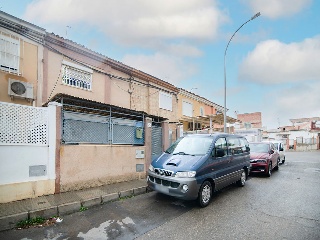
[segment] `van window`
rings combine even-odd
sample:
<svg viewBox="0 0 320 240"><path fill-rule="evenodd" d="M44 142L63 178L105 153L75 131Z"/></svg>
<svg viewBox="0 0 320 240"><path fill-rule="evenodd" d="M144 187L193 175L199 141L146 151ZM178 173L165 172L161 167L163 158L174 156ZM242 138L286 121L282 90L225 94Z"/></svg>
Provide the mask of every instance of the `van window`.
<svg viewBox="0 0 320 240"><path fill-rule="evenodd" d="M229 137L227 138L228 146L228 154L230 155L239 154L243 153L243 151L240 144L239 138L233 137Z"/></svg>
<svg viewBox="0 0 320 240"><path fill-rule="evenodd" d="M240 142L240 145L243 151L244 152L248 152L249 150L249 145L248 141L244 138L239 138Z"/></svg>
<svg viewBox="0 0 320 240"><path fill-rule="evenodd" d="M218 156L217 152L223 150L225 156L226 154L227 156L227 146L226 139L224 138L220 138L216 140L215 145L214 152L215 150L214 156Z"/></svg>

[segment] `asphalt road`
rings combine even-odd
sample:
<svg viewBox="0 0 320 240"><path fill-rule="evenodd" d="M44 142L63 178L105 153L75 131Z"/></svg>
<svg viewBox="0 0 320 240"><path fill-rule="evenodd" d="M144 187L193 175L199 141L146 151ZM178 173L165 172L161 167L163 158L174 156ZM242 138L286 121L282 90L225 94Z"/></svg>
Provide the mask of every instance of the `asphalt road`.
<svg viewBox="0 0 320 240"><path fill-rule="evenodd" d="M205 208L199 208L195 202L182 201L153 192L91 208L86 211L64 216L62 222L48 227L34 228L1 232L0 239L128 239L242 239L279 239L316 240L320 239L320 152L287 152L286 161L278 171L273 171L271 178L256 175L250 176L245 187L230 186L215 194L209 206Z"/></svg>

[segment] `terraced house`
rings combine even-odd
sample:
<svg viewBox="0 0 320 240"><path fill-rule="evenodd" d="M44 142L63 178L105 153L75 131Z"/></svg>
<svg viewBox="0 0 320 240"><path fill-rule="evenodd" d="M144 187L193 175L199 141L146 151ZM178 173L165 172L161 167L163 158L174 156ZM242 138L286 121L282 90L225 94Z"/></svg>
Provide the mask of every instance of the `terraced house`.
<svg viewBox="0 0 320 240"><path fill-rule="evenodd" d="M0 154L1 158L0 179L0 203L33 197L134 179L144 178L150 161L165 149L185 131L186 122L190 122L190 109L187 98L190 94L167 82L102 55L74 42L46 31L42 28L0 11L1 68L0 73ZM222 107L206 100L204 105L196 105L197 114L215 115L216 111L223 111Z"/></svg>

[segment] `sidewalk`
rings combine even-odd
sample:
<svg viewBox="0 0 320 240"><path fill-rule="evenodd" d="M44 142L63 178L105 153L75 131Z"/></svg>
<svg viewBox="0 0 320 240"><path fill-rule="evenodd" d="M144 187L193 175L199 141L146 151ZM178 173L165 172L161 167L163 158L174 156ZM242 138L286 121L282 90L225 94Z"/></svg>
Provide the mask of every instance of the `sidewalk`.
<svg viewBox="0 0 320 240"><path fill-rule="evenodd" d="M38 216L46 218L57 216L63 217L64 215L79 211L81 207L89 207L117 200L120 198L129 196L142 194L147 192L147 183L145 178L140 180L134 180L126 182L118 183L92 188L74 191L28 199L7 203L0 203L0 231L14 228L17 222Z"/></svg>

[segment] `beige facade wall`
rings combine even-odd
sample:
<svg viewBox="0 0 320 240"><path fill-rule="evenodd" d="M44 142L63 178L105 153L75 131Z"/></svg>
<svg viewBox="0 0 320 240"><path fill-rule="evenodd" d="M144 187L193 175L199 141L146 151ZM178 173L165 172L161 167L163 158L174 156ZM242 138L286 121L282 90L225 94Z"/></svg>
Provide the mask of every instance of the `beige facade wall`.
<svg viewBox="0 0 320 240"><path fill-rule="evenodd" d="M100 74L96 72L93 72L92 79L92 90L90 91L63 84L62 79L62 65L63 61L70 62L70 63L77 64L71 60L53 52L49 51L47 57L45 61L46 67L47 69L44 76L45 80L46 88L45 86L44 91L43 97L44 95L43 104L55 95L59 93L64 93L69 95L81 97L82 98L105 103L105 89L106 81L110 81L110 79L106 78L105 75Z"/></svg>
<svg viewBox="0 0 320 240"><path fill-rule="evenodd" d="M148 82L135 78L137 80L142 83L138 83L135 81L127 81L115 78L111 78L105 74L94 71L92 78L92 90L88 91L63 84L61 70L63 61L67 61L76 64L78 64L56 53L50 51L45 54L44 80L43 97L42 103L47 102L50 98L59 93L63 93L79 97L86 99L117 106L138 111L142 111L148 114L165 118L172 122L178 121L175 109L177 109L177 100L175 95L172 95L172 111L165 110L159 108L159 92L160 90L147 86ZM95 68L99 67L107 70L106 73L122 78L129 79L129 75L125 73L106 66L102 66L102 63L85 57L82 61ZM80 58L79 54L70 52L67 54L72 58L78 59ZM161 87L154 84L153 85L157 87Z"/></svg>
<svg viewBox="0 0 320 240"><path fill-rule="evenodd" d="M29 106L33 105L33 101L25 100L27 99L22 99L17 97L11 98L8 94L8 90L9 78L33 84L34 92L34 98L36 98L38 74L38 46L30 42L20 38L20 70L19 68L20 75L16 74L9 73L5 71L0 70L0 101L12 103L25 105L29 105ZM17 33L13 35L18 37Z"/></svg>
<svg viewBox="0 0 320 240"><path fill-rule="evenodd" d="M197 96L192 97L192 94L191 96L187 96L185 95L180 93L178 96L179 101L178 102L177 106L178 106L177 114L179 119L181 123L182 121L184 131L192 130L193 129L189 129L189 122L201 123L201 125L205 126L209 125L209 120L204 121L204 120L198 117L201 116L201 107L203 110L203 116L211 115L216 114L216 110L214 106L206 104L205 102L198 100L197 101ZM188 117L183 115L183 101L190 102L193 106L193 112L192 117Z"/></svg>
<svg viewBox="0 0 320 240"><path fill-rule="evenodd" d="M155 116L159 116L163 118L167 118L171 122L178 122L177 114L176 110L178 105L177 104L176 96L172 94L172 111L161 109L159 103L159 94L160 90L137 83L132 81L131 83L115 79L112 79L111 92L111 104L119 106L138 111L142 111ZM145 81L137 79L141 82Z"/></svg>
<svg viewBox="0 0 320 240"><path fill-rule="evenodd" d="M135 179L146 178L146 171L140 172L136 172L136 164L144 164L144 170L146 170L145 158L136 158L136 150L145 150L145 146L103 145L61 145L60 152L60 180L61 192L103 185L117 182L121 182Z"/></svg>
<svg viewBox="0 0 320 240"><path fill-rule="evenodd" d="M125 108L130 109L130 99L129 88L130 90L129 84L130 86L129 82L124 81L116 79L110 79L108 76L108 81L111 81L110 89L106 89L106 94L109 94L110 100L110 104L121 107ZM115 74L120 75L125 75L121 77L128 77L124 74L118 73ZM95 78L94 81L96 82Z"/></svg>
<svg viewBox="0 0 320 240"><path fill-rule="evenodd" d="M15 183L10 184L0 185L0 203L5 203L20 200L22 199L33 198L45 195L54 194L55 186L55 180L37 180L39 181L34 181Z"/></svg>

